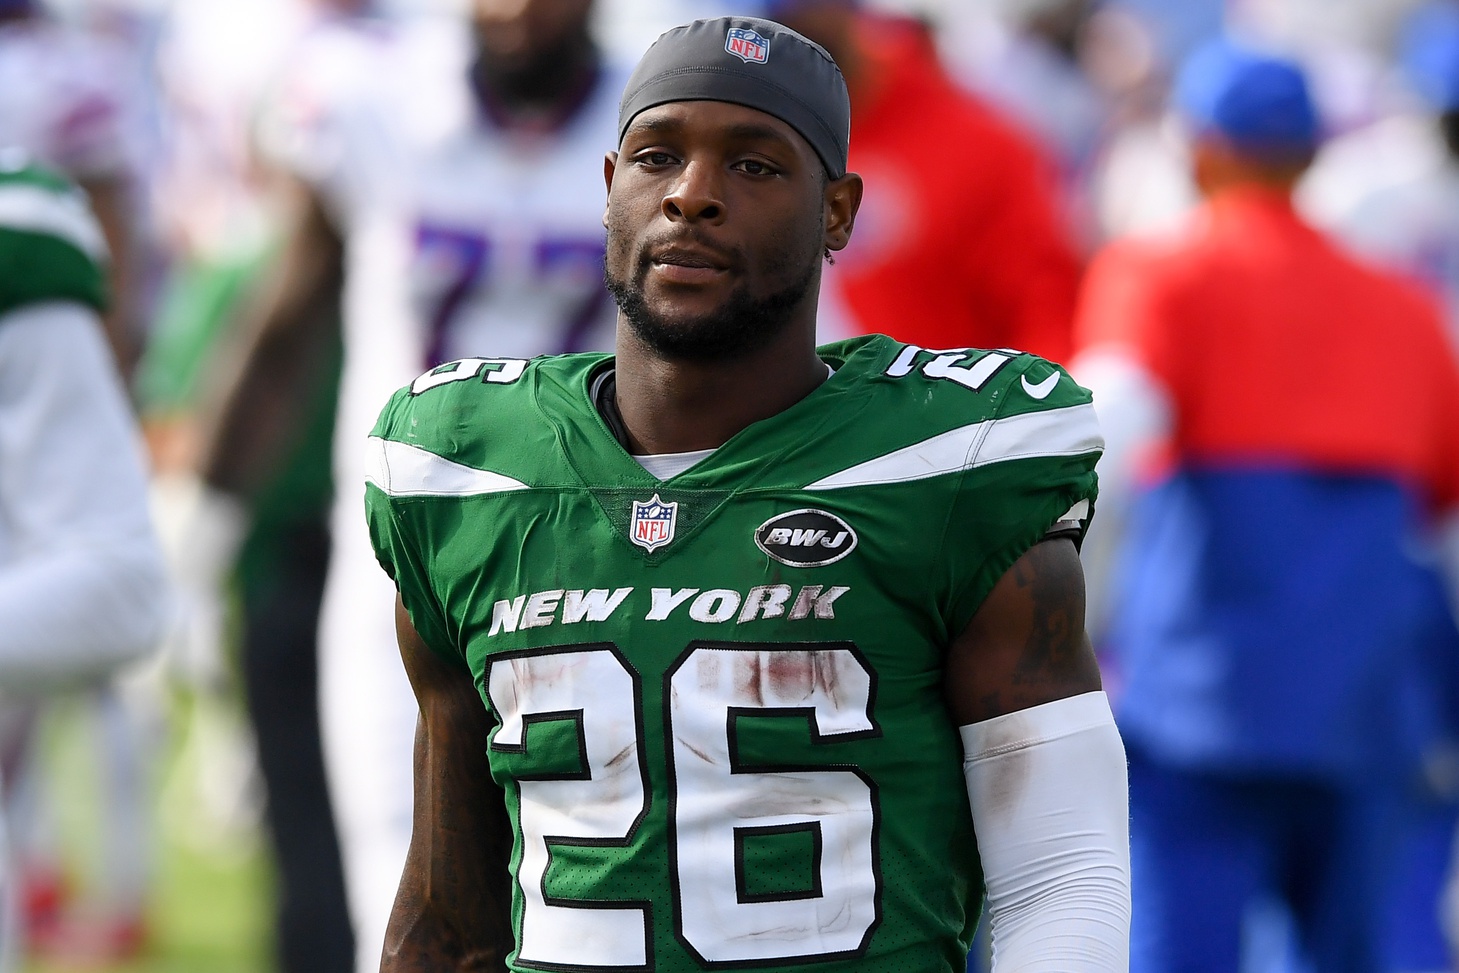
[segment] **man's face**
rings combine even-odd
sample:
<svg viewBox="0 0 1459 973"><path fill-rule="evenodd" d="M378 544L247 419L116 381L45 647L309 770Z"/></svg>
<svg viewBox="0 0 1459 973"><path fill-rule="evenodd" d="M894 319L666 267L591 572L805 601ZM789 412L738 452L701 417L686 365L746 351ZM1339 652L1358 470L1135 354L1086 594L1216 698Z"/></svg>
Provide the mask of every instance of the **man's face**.
<svg viewBox="0 0 1459 973"><path fill-rule="evenodd" d="M817 155L795 130L767 113L720 101L676 102L644 111L633 120L616 154L610 154L605 171L608 179L606 280L629 324L642 340L669 358L702 360L743 355L785 326L806 300L813 300L826 240L826 173Z"/></svg>
<svg viewBox="0 0 1459 973"><path fill-rule="evenodd" d="M585 31L594 0L472 0L472 24L478 46L484 59L490 63L494 73L508 75L531 70Z"/></svg>

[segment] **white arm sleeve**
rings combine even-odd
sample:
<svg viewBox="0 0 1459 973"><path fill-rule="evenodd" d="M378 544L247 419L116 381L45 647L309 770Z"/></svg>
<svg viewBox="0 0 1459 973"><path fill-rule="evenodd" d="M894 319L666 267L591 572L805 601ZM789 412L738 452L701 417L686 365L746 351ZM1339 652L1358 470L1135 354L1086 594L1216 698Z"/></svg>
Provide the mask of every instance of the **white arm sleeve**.
<svg viewBox="0 0 1459 973"><path fill-rule="evenodd" d="M1052 702L960 728L964 749L964 768L986 888L995 973L1123 973L1128 970L1131 911L1127 773L1124 749L1104 692L1093 692Z"/></svg>
<svg viewBox="0 0 1459 973"><path fill-rule="evenodd" d="M1168 436L1174 424L1174 410L1165 388L1136 361L1112 347L1096 347L1079 355L1071 365L1071 374L1094 394L1093 402L1105 440L1105 449L1098 464L1099 487L1098 514L1090 525L1080 555L1086 569L1087 627L1099 646L1110 615L1117 552L1137 486L1141 462L1154 445Z"/></svg>
<svg viewBox="0 0 1459 973"><path fill-rule="evenodd" d="M0 634L0 689L25 692L104 673L156 646L165 620L166 574L148 513L144 460L137 429L94 312L76 303L51 303L30 306L0 317Z"/></svg>

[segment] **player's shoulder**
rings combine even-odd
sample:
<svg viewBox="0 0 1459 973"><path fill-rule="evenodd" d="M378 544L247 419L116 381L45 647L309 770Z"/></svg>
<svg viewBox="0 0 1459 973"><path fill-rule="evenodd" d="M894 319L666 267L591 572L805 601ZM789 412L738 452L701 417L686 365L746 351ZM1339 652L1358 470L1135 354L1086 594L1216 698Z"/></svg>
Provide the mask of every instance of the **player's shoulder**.
<svg viewBox="0 0 1459 973"><path fill-rule="evenodd" d="M468 469L505 471L539 470L546 456L555 455L556 426L544 412L543 398L551 409L592 409L587 391L588 376L608 355L583 353L522 359L510 358L474 358L452 361L427 371L391 395L370 436L376 452L400 462L419 462L424 453Z"/></svg>
<svg viewBox="0 0 1459 973"><path fill-rule="evenodd" d="M40 301L73 300L101 309L105 300L103 265L106 259L105 239L82 191L64 176L32 163L17 154L0 154L0 269L0 313Z"/></svg>
<svg viewBox="0 0 1459 973"><path fill-rule="evenodd" d="M1043 358L1012 349L929 349L877 335L824 346L821 354L838 369L836 379L848 416L848 428L838 438L836 464L894 469L899 478L918 479L1022 457L1098 456L1104 446L1090 392L1078 384L1061 366Z"/></svg>
<svg viewBox="0 0 1459 973"><path fill-rule="evenodd" d="M1008 414L1055 410L1087 404L1092 397L1060 365L1033 354L1010 348L986 349L972 347L933 349L901 342L884 335L870 335L822 346L821 355L835 367L848 371L847 379L873 400L874 411L904 422L919 418L933 423L986 421Z"/></svg>
<svg viewBox="0 0 1459 973"><path fill-rule="evenodd" d="M556 388L571 386L608 355L598 353L537 356L531 359L482 357L459 359L431 368L395 392L382 412L374 435L412 440L434 435L446 435L444 428L479 419L489 419L492 424L504 421L520 422L542 418L537 403L537 389L544 384ZM489 429L481 428L477 435L489 435Z"/></svg>
<svg viewBox="0 0 1459 973"><path fill-rule="evenodd" d="M1416 279L1375 263L1354 253L1345 253L1352 277L1368 292L1362 295L1371 312L1373 339L1431 353L1437 348L1442 358L1449 344L1442 306L1437 295Z"/></svg>

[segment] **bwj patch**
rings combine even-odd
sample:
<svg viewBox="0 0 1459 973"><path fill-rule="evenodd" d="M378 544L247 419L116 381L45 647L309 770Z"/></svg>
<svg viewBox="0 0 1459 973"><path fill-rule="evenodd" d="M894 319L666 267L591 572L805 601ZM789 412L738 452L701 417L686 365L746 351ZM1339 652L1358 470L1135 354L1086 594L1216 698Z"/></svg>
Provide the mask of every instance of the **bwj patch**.
<svg viewBox="0 0 1459 973"><path fill-rule="evenodd" d="M745 28L730 28L727 32L725 50L745 62L764 63L768 61L770 49L769 39L760 35L756 30Z"/></svg>
<svg viewBox="0 0 1459 973"><path fill-rule="evenodd" d="M630 535L632 542L650 552L666 545L673 540L677 518L678 502L663 502L656 493L649 502L633 501L630 524Z"/></svg>

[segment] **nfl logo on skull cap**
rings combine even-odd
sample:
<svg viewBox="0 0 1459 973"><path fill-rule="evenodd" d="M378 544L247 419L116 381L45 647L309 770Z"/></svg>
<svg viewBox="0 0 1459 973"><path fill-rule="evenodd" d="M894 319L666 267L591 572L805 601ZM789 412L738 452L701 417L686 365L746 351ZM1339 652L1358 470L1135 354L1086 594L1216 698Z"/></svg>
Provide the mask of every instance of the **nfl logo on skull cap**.
<svg viewBox="0 0 1459 973"><path fill-rule="evenodd" d="M630 528L632 542L650 552L666 545L673 540L677 517L678 502L664 503L656 493L649 502L633 501Z"/></svg>
<svg viewBox="0 0 1459 973"><path fill-rule="evenodd" d="M729 28L727 32L725 50L745 62L767 63L770 49L769 39L760 35L756 30L745 28Z"/></svg>

